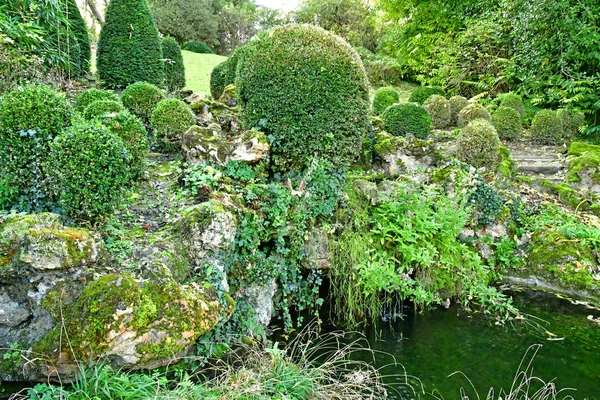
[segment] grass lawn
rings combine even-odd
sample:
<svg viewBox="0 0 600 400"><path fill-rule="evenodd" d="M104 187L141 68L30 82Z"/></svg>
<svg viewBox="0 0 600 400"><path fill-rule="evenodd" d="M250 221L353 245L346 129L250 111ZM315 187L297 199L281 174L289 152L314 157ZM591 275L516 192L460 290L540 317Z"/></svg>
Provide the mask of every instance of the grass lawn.
<svg viewBox="0 0 600 400"><path fill-rule="evenodd" d="M186 74L186 85L185 89L190 89L196 92L200 92L210 96L210 75L214 67L224 61L227 57L210 54L199 54L183 50L182 52Z"/></svg>

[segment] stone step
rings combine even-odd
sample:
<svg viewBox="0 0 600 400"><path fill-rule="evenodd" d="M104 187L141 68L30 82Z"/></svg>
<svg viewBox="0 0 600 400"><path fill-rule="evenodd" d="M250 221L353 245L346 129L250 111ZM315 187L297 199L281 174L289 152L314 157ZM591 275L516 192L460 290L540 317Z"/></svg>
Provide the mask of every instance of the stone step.
<svg viewBox="0 0 600 400"><path fill-rule="evenodd" d="M536 163L524 163L522 164L517 162L517 172L525 174L534 174L549 175L553 175L559 172L565 166L561 163L554 162Z"/></svg>
<svg viewBox="0 0 600 400"><path fill-rule="evenodd" d="M559 159L557 155L553 155L531 154L520 154L516 153L518 154L512 154L510 155L512 159L519 160L557 160Z"/></svg>

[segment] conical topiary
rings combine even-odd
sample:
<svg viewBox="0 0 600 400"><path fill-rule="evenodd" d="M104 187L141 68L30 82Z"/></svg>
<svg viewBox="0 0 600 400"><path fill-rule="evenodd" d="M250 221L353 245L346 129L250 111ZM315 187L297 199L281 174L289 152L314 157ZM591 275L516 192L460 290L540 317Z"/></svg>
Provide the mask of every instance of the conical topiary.
<svg viewBox="0 0 600 400"><path fill-rule="evenodd" d="M158 32L145 0L111 0L106 10L106 19L101 32L98 44L98 76L105 86L111 88L123 88L134 82L143 81L160 86L164 84L164 74L161 45Z"/></svg>
<svg viewBox="0 0 600 400"><path fill-rule="evenodd" d="M165 85L168 91L173 92L183 89L186 83L185 70L181 49L175 39L171 37L165 37L162 41L162 49L164 62L165 78Z"/></svg>
<svg viewBox="0 0 600 400"><path fill-rule="evenodd" d="M91 52L90 43L87 28L75 0L67 0L67 17L69 21L71 31L77 40L79 47L79 55L78 59L72 59L75 67L75 72L80 76L87 74L90 68Z"/></svg>

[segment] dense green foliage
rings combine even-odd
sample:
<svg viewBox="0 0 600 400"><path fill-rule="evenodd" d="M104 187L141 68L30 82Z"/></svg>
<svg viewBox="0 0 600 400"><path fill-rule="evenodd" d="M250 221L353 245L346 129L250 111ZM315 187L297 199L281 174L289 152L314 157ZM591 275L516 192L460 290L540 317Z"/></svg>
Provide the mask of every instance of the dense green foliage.
<svg viewBox="0 0 600 400"><path fill-rule="evenodd" d="M130 157L125 146L119 137L103 126L95 123L82 123L71 128L56 138L51 145L51 160L56 176L56 183L63 211L67 216L80 221L98 222L113 212L119 201L130 178Z"/></svg>
<svg viewBox="0 0 600 400"><path fill-rule="evenodd" d="M427 99L433 95L445 96L445 91L439 87L435 87L421 86L412 91L409 102L413 102L422 105Z"/></svg>
<svg viewBox="0 0 600 400"><path fill-rule="evenodd" d="M507 93L502 96L500 104L500 107L506 107L511 108L518 112L521 117L523 116L524 112L524 107L522 97L514 93Z"/></svg>
<svg viewBox="0 0 600 400"><path fill-rule="evenodd" d="M458 115L457 122L457 126L462 128L466 126L470 122L476 119L484 119L489 121L491 120L491 116L489 112L482 104L477 103L473 103L468 105L461 110Z"/></svg>
<svg viewBox="0 0 600 400"><path fill-rule="evenodd" d="M425 139L429 134L431 122L431 118L424 108L416 104L410 103L404 104L394 105L386 109L382 115L383 125L386 131L395 136L403 136L411 134L418 138Z"/></svg>
<svg viewBox="0 0 600 400"><path fill-rule="evenodd" d="M128 86L123 93L122 98L122 102L127 109L142 120L147 125L149 124L152 112L158 103L165 98L165 97L161 90L154 85L144 82L137 82Z"/></svg>
<svg viewBox="0 0 600 400"><path fill-rule="evenodd" d="M88 105L84 110L82 114L83 118L87 120L92 120L98 117L100 117L106 114L117 113L123 110L124 108L121 102L112 100L97 100Z"/></svg>
<svg viewBox="0 0 600 400"><path fill-rule="evenodd" d="M453 126L456 126L458 122L458 114L469 104L469 100L462 96L452 96L449 100L451 111L451 122Z"/></svg>
<svg viewBox="0 0 600 400"><path fill-rule="evenodd" d="M523 130L521 116L515 109L502 106L492 114L492 122L500 138L506 140L515 140L519 138Z"/></svg>
<svg viewBox="0 0 600 400"><path fill-rule="evenodd" d="M74 109L80 113L84 111L87 106L96 101L105 100L120 101L118 96L114 93L109 91L95 88L91 88L83 92L77 96L75 100Z"/></svg>
<svg viewBox="0 0 600 400"><path fill-rule="evenodd" d="M431 122L435 128L442 129L450 126L452 120L451 107L449 101L445 97L438 95L431 95L422 105L431 117Z"/></svg>
<svg viewBox="0 0 600 400"><path fill-rule="evenodd" d="M99 37L97 55L97 64L98 76L104 85L110 88L124 88L133 83L143 81L162 86L165 77L162 56L161 44L156 27L145 0L111 0L106 11L106 19Z"/></svg>
<svg viewBox="0 0 600 400"><path fill-rule="evenodd" d="M163 34L176 38L179 43L183 43L187 41L207 42L213 45L217 43L218 21L213 12L212 0L172 0L167 2L160 0L148 0L151 11L159 31Z"/></svg>
<svg viewBox="0 0 600 400"><path fill-rule="evenodd" d="M40 86L30 85L17 89L0 98L0 164L1 180L4 180L8 193L3 193L3 202L15 205L17 209L25 211L34 211L47 209L53 201L53 196L50 179L51 169L46 162L52 140L71 124L72 111L69 103L62 94L56 92L48 86Z"/></svg>
<svg viewBox="0 0 600 400"><path fill-rule="evenodd" d="M229 64L227 60L218 65L211 71L210 84L210 89L212 97L216 100L220 97L224 89L227 85L227 79L229 74L228 70Z"/></svg>
<svg viewBox="0 0 600 400"><path fill-rule="evenodd" d="M369 115L369 88L367 78L359 56L344 40L313 25L289 25L275 28L266 36L248 46L244 57L240 60L239 73L235 82L238 89L238 97L243 107L242 118L248 128L256 127L269 136L272 145L271 159L278 170L300 169L309 164L311 158L315 155L328 159L339 165L349 164L358 156L364 137L370 129Z"/></svg>
<svg viewBox="0 0 600 400"><path fill-rule="evenodd" d="M530 131L532 140L538 144L553 145L561 144L563 133L562 124L555 111L547 109L538 112L535 116L532 123Z"/></svg>
<svg viewBox="0 0 600 400"><path fill-rule="evenodd" d="M573 139L580 134L580 130L585 124L585 117L583 113L577 110L566 108L557 110L557 116L560 121L563 132L563 138L568 140Z"/></svg>
<svg viewBox="0 0 600 400"><path fill-rule="evenodd" d="M456 155L459 160L477 167L484 167L494 172L500 160L499 156L500 144L499 138L495 128L487 119L476 119L470 122L468 126L462 129L457 139L457 148Z"/></svg>
<svg viewBox="0 0 600 400"><path fill-rule="evenodd" d="M155 131L158 139L167 150L179 150L182 135L192 126L196 124L196 120L189 106L181 100L175 99L166 99L159 102L152 113L151 120L151 126Z"/></svg>
<svg viewBox="0 0 600 400"><path fill-rule="evenodd" d="M399 102L399 95L396 89L392 87L384 87L376 90L374 96L372 104L372 110L374 115L379 115L383 113L387 107Z"/></svg>
<svg viewBox="0 0 600 400"><path fill-rule="evenodd" d="M393 85L400 85L402 82L402 76L398 62L394 58L381 54L376 54L363 47L359 47L356 49L362 60L370 82L373 87L379 87Z"/></svg>
<svg viewBox="0 0 600 400"><path fill-rule="evenodd" d="M77 60L73 59L74 69L75 73L80 77L89 73L91 60L91 47L87 27L75 0L67 0L65 12L70 24L70 28L77 41L79 58Z"/></svg>
<svg viewBox="0 0 600 400"><path fill-rule="evenodd" d="M142 122L135 116L127 111L123 111L113 115L105 116L100 119L103 125L107 126L113 133L121 139L129 154L130 158L130 170L133 179L138 179L144 176L145 157L149 149L147 132Z"/></svg>
<svg viewBox="0 0 600 400"><path fill-rule="evenodd" d="M181 49L175 39L168 37L164 37L161 42L163 58L164 62L165 82L166 89L170 92L174 92L183 89L186 83L185 70Z"/></svg>
<svg viewBox="0 0 600 400"><path fill-rule="evenodd" d="M183 49L186 50L196 53L203 54L214 54L214 51L207 45L203 42L197 41L186 41L183 46Z"/></svg>

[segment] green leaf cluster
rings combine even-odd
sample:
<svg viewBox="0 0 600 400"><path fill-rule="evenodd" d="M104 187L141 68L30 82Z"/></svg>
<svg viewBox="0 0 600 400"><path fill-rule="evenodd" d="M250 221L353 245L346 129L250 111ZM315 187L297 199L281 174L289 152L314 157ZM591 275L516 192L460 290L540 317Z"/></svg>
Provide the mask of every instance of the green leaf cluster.
<svg viewBox="0 0 600 400"><path fill-rule="evenodd" d="M185 72L185 68L181 51L181 49L175 39L171 37L164 37L161 42L164 63L165 79L165 83L166 89L170 92L175 92L184 88L186 84Z"/></svg>

